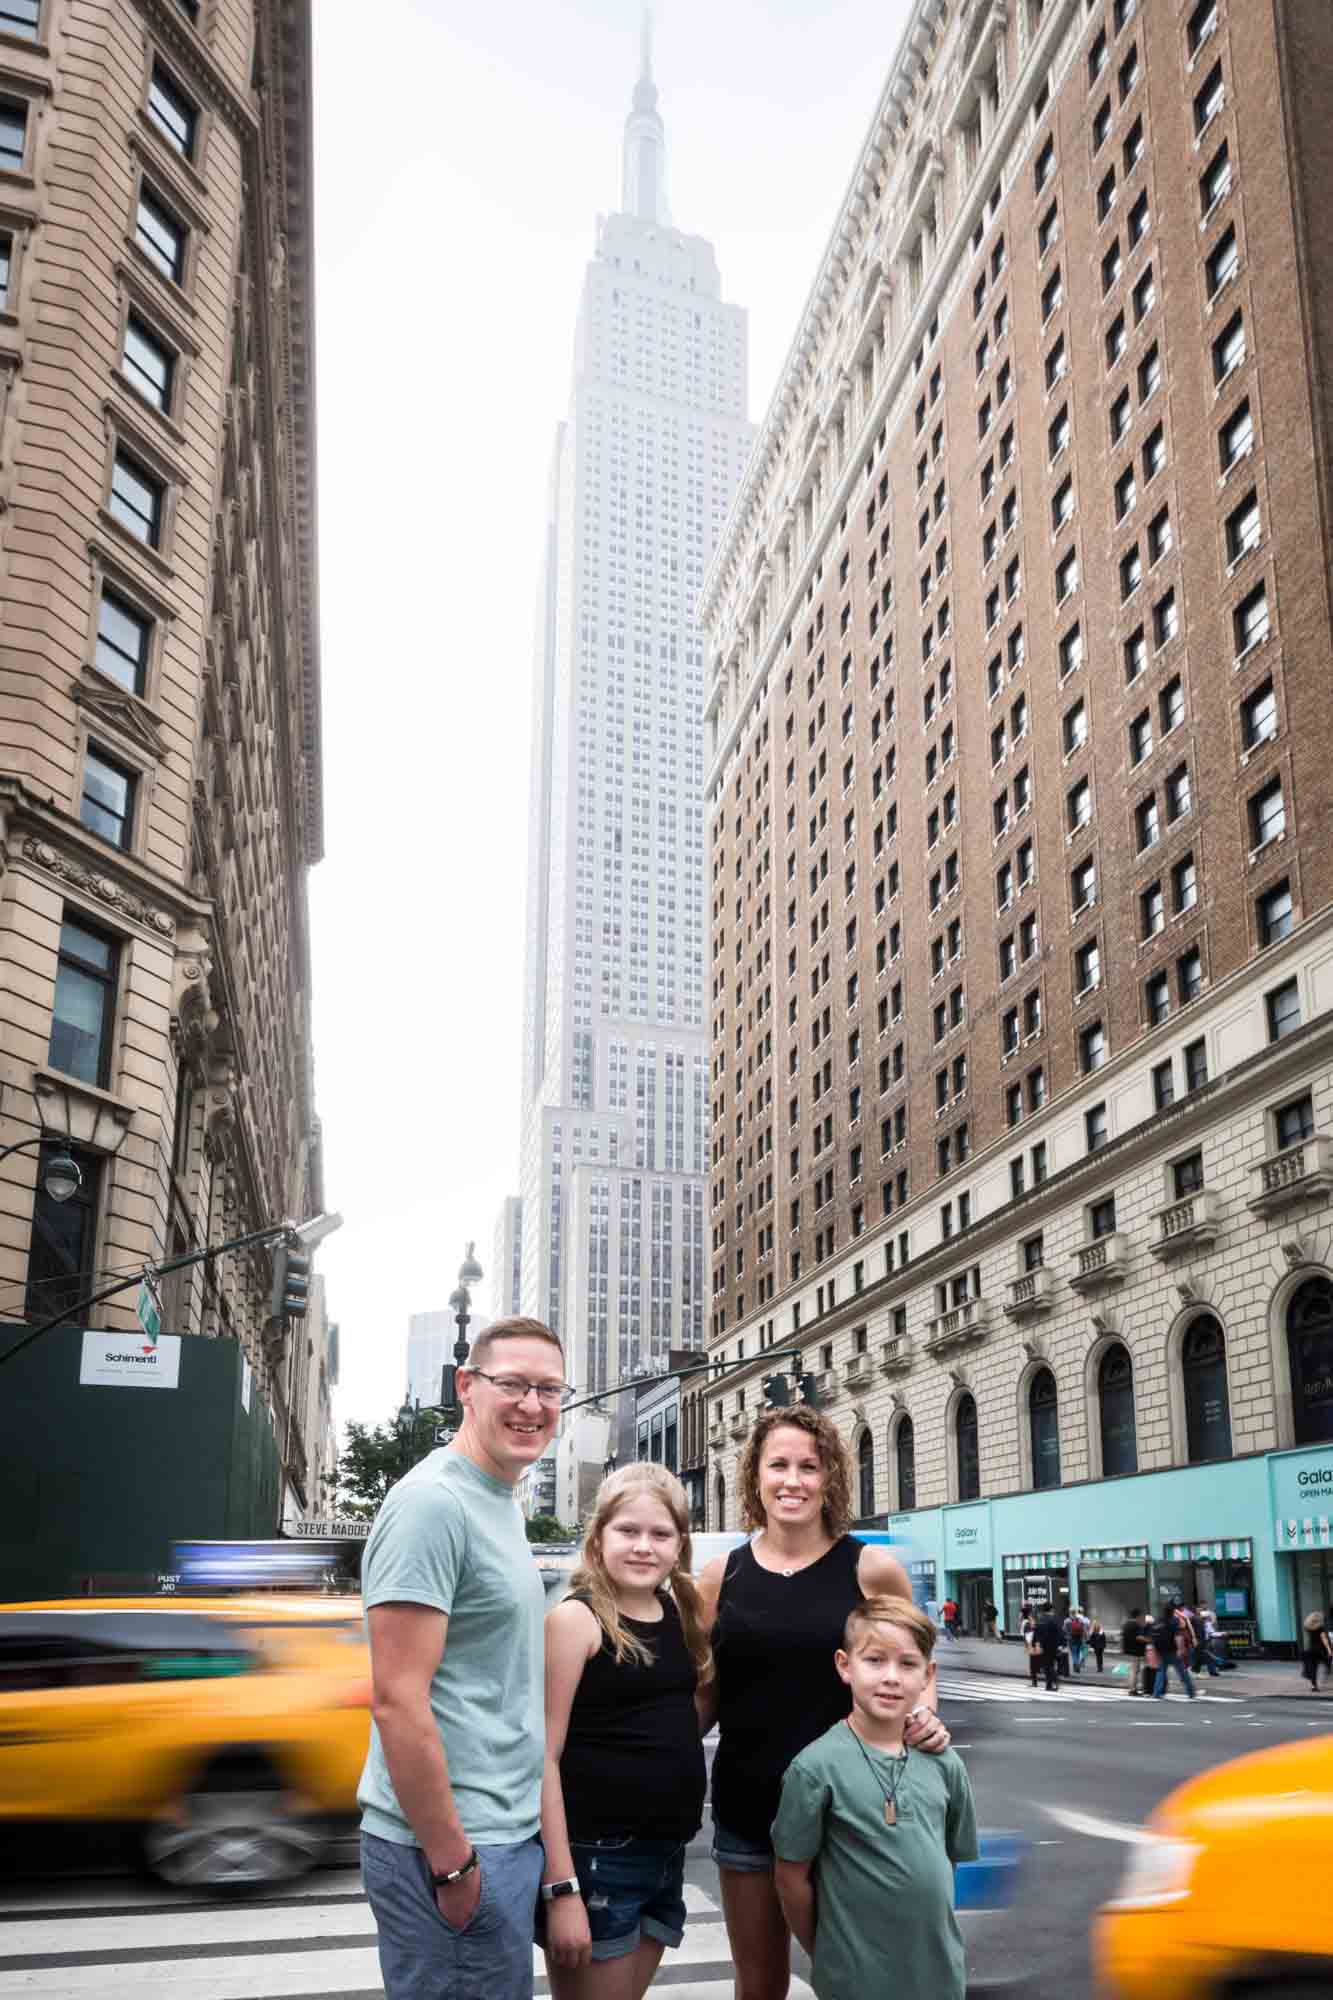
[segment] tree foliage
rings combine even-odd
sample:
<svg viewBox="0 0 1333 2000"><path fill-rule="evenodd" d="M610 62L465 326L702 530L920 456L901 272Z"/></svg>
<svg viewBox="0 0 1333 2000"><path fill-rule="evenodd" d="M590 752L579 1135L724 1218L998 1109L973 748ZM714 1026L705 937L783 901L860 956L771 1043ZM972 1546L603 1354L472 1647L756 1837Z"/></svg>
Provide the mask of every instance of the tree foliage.
<svg viewBox="0 0 1333 2000"><path fill-rule="evenodd" d="M411 1435L404 1439L393 1423L371 1426L349 1421L344 1429L345 1447L338 1461L335 1509L338 1515L368 1520L374 1517L392 1485L434 1448L434 1420L423 1413Z"/></svg>
<svg viewBox="0 0 1333 2000"><path fill-rule="evenodd" d="M527 1519L525 1524L528 1542L536 1544L559 1543L571 1543L579 1540L579 1529L562 1523L553 1517L545 1515L536 1515Z"/></svg>

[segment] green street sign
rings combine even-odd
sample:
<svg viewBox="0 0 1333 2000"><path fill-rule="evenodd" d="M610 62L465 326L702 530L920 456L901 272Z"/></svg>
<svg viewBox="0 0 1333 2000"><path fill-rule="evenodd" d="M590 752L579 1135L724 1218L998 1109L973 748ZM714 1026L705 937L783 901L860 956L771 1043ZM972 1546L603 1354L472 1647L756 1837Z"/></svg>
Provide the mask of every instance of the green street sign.
<svg viewBox="0 0 1333 2000"><path fill-rule="evenodd" d="M161 1329L161 1319L160 1298L153 1280L145 1275L140 1287L137 1304L137 1317L150 1342L155 1344Z"/></svg>

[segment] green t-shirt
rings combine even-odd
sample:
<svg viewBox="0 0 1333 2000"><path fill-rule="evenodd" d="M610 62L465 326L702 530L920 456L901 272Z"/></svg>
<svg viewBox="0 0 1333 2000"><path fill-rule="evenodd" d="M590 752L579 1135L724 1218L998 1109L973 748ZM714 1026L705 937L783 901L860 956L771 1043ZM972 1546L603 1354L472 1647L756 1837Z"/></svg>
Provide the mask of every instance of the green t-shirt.
<svg viewBox="0 0 1333 2000"><path fill-rule="evenodd" d="M895 1758L861 1743L841 1721L803 1750L788 1767L772 1835L776 1856L789 1861L814 1861L817 1910L812 1986L819 2000L857 2000L891 1990L895 2000L963 2000L965 1989L964 1947L954 1911L952 1863L978 1856L974 1803L966 1770L956 1753L909 1752L895 1796L896 1824L885 1822L885 1792L893 1790Z"/></svg>
<svg viewBox="0 0 1333 2000"><path fill-rule="evenodd" d="M362 1568L364 1609L399 1601L430 1606L449 1616L445 1652L430 1689L431 1708L444 1745L452 1790L464 1830L474 1844L512 1845L537 1833L544 1748L544 1591L512 1487L490 1476L459 1451L445 1447L428 1455L389 1492L366 1544ZM418 1844L393 1790L377 1728L372 1722L369 1751L358 1792L363 1830L401 1844Z"/></svg>

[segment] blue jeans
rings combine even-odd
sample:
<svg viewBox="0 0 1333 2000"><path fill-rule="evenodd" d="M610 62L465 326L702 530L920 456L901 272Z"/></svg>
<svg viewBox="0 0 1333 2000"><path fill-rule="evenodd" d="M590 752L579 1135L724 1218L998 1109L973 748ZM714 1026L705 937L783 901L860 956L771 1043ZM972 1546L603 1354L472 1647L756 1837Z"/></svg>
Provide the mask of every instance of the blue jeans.
<svg viewBox="0 0 1333 2000"><path fill-rule="evenodd" d="M735 1833L721 1824L714 1815L713 1828L712 1859L719 1868L730 1868L740 1872L773 1873L775 1858L771 1841L758 1842Z"/></svg>
<svg viewBox="0 0 1333 2000"><path fill-rule="evenodd" d="M1082 1673L1087 1649L1085 1640L1071 1639L1070 1646L1071 1665L1074 1673Z"/></svg>
<svg viewBox="0 0 1333 2000"><path fill-rule="evenodd" d="M1174 1668L1181 1680L1188 1696L1193 1699L1195 1691L1189 1671L1181 1657L1173 1651L1158 1667L1153 1693L1156 1698L1164 1698L1167 1688L1168 1668Z"/></svg>
<svg viewBox="0 0 1333 2000"><path fill-rule="evenodd" d="M506 2000L531 2000L533 1989L533 1926L544 1855L539 1838L512 1845L478 1847L482 1889L474 1913L458 1931L441 1916L431 1883L429 1865L422 1849L361 1833L362 1877L379 1933L379 1956L386 2000Z"/></svg>
<svg viewBox="0 0 1333 2000"><path fill-rule="evenodd" d="M686 1918L683 1890L686 1842L624 1836L590 1840L570 1839L571 1851L589 1922L593 1963L631 1954L644 1937L675 1949L682 1943ZM538 1916L539 1943L542 1939L544 1905Z"/></svg>

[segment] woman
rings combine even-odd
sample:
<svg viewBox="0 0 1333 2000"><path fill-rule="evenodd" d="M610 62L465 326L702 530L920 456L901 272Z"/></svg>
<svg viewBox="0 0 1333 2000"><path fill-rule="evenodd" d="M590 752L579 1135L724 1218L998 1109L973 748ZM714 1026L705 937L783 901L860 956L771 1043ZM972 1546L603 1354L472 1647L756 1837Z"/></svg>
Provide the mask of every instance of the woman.
<svg viewBox="0 0 1333 2000"><path fill-rule="evenodd" d="M1322 1614L1313 1611L1303 1620L1304 1648L1302 1658L1302 1675L1308 1680L1311 1694L1317 1694L1318 1675L1322 1666L1327 1673L1333 1664L1333 1650Z"/></svg>
<svg viewBox="0 0 1333 2000"><path fill-rule="evenodd" d="M1020 1633L1029 1664L1030 1685L1034 1690L1038 1685L1038 1676L1040 1661L1040 1650L1036 1640L1037 1620L1032 1604L1026 1602L1022 1605Z"/></svg>
<svg viewBox="0 0 1333 2000"><path fill-rule="evenodd" d="M700 1693L705 1728L715 1712L721 1736L713 1770L714 1858L718 1864L738 2000L785 2000L790 1982L790 1936L775 1890L770 1828L777 1811L783 1775L792 1757L850 1712L850 1694L833 1664L849 1611L865 1596L911 1597L909 1582L896 1556L849 1535L851 1470L848 1452L834 1425L818 1411L800 1406L767 1413L756 1424L741 1459L738 1482L745 1524L757 1532L751 1542L708 1564L699 1578L704 1619L712 1628L716 1679ZM950 1734L931 1711L922 1711L909 1724L906 1739L915 1749L946 1749Z"/></svg>
<svg viewBox="0 0 1333 2000"><path fill-rule="evenodd" d="M1099 1617L1093 1617L1091 1624L1088 1643L1095 1656L1098 1674L1104 1672L1104 1657L1107 1641L1107 1634Z"/></svg>

